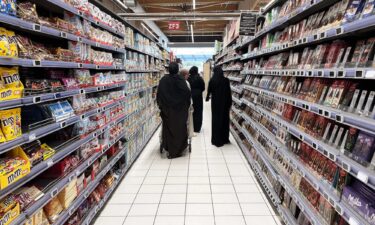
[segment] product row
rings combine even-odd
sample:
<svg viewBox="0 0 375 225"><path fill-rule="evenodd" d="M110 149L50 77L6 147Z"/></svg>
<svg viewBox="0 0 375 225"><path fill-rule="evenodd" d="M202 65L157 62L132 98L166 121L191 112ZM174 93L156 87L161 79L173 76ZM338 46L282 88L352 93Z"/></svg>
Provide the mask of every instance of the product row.
<svg viewBox="0 0 375 225"><path fill-rule="evenodd" d="M244 64L244 69L305 69L328 68L365 67L372 67L374 58L374 48L375 38L370 38L368 39L361 39L354 43L342 40L337 40L330 43L321 44L315 47L313 46L305 47L302 51L295 50L288 52L283 52L276 55L273 55L267 58L260 58L259 60L253 59Z"/></svg>
<svg viewBox="0 0 375 225"><path fill-rule="evenodd" d="M375 101L374 99L375 93L372 89L372 81L365 82L361 82L354 80L336 80L324 78L274 77L276 76L260 76L250 75L246 77L245 84L271 91L276 93L280 93L310 102L315 103L337 109L347 112L374 119L375 117Z"/></svg>

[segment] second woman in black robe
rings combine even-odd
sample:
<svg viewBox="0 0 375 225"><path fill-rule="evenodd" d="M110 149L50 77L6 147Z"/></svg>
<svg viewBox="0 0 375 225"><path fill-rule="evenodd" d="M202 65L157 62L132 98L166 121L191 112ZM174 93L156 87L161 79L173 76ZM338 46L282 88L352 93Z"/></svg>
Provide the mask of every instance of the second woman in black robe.
<svg viewBox="0 0 375 225"><path fill-rule="evenodd" d="M211 143L219 148L225 144L230 143L229 138L230 114L230 110L232 103L232 98L229 79L224 77L223 69L217 65L214 69L214 73L209 83L207 96L206 101L210 100L210 96L212 96L211 104L212 112L212 134Z"/></svg>
<svg viewBox="0 0 375 225"><path fill-rule="evenodd" d="M193 116L194 132L199 133L201 129L202 125L203 115L203 94L202 94L205 89L205 84L203 79L198 73L198 67L194 66L189 71L190 75L188 79L188 80L190 84L194 111L193 112Z"/></svg>
<svg viewBox="0 0 375 225"><path fill-rule="evenodd" d="M160 113L162 120L162 147L169 153L167 158L175 158L181 156L183 152L187 147L188 143L188 132L187 127L188 111L190 104L191 93L183 76L179 74L179 67L177 63L171 63L169 66L169 74L164 76L159 83L157 94L157 102L161 113Z"/></svg>

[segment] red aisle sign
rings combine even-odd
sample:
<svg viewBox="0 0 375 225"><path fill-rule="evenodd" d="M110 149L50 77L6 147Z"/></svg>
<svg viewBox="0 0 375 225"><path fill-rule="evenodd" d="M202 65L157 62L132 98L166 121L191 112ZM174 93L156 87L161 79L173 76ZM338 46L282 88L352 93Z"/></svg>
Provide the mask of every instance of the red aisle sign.
<svg viewBox="0 0 375 225"><path fill-rule="evenodd" d="M180 21L169 21L168 24L168 29L171 30L179 30L180 28Z"/></svg>

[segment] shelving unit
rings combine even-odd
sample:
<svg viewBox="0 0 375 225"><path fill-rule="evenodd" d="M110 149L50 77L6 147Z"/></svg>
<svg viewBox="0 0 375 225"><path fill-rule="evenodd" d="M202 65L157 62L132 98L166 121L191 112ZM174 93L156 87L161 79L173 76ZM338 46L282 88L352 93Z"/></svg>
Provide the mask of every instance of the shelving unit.
<svg viewBox="0 0 375 225"><path fill-rule="evenodd" d="M230 45L215 58L217 65L222 65L226 76L230 79L234 105L231 111L231 132L245 155L268 196L275 206L280 216L286 224L337 224L364 225L373 224L373 208L370 193L375 193L374 147L375 133L373 88L374 72L373 54L375 44L371 40L374 29L374 13L360 10L352 18L349 13L350 1L330 0L301 1L285 10L289 0L275 0L263 11L264 19L257 24L257 32L254 37L242 37L238 39L240 43ZM331 98L329 94L340 90ZM242 55L240 60L232 55ZM335 19L324 22L330 16ZM355 88L358 97L353 96ZM242 68L238 72L232 68ZM340 12L334 15L336 9ZM366 208L359 208L359 204ZM311 22L314 17L316 22Z"/></svg>
<svg viewBox="0 0 375 225"><path fill-rule="evenodd" d="M0 74L1 78L0 103L0 150L2 167L8 171L0 174L0 200L12 205L0 218L1 223L14 225L27 224L42 224L44 220L52 224L91 224L159 126L160 122L156 105L156 88L169 62L169 54L164 48L106 8L99 1L89 0L90 8L77 8L62 0L47 0L28 5L17 5L17 9L35 10L26 17L20 12L15 15L11 10L0 14L1 33L10 32L5 35L7 49L2 49L0 56ZM11 134L4 128L12 121ZM38 13L45 15L45 11L51 17L48 21ZM22 127L22 132L14 132L14 126ZM6 78L9 70L15 71L11 78ZM8 168L4 162L9 162L14 167ZM95 58L95 54L105 56ZM42 39L43 43L33 42ZM97 32L102 35L96 35L91 32ZM101 17L94 13L106 15Z"/></svg>

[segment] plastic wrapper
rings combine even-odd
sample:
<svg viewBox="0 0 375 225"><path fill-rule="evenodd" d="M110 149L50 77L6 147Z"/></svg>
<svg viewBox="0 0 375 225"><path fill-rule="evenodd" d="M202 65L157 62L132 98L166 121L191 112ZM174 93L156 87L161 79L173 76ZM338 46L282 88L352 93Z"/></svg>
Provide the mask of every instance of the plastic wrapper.
<svg viewBox="0 0 375 225"><path fill-rule="evenodd" d="M23 3L18 3L18 14L21 18L25 20L30 21L37 23L39 22L39 19L36 8L36 5L30 2L21 2Z"/></svg>
<svg viewBox="0 0 375 225"><path fill-rule="evenodd" d="M21 136L22 135L21 122L21 118L20 114L21 110L20 108L16 108L14 109L4 110L0 111L0 115L1 127L2 131L5 136L6 140L9 141Z"/></svg>
<svg viewBox="0 0 375 225"><path fill-rule="evenodd" d="M62 206L57 197L54 197L50 202L49 201L45 207L44 205L44 211L47 217L50 222L50 223L54 223L58 217L59 215L63 210Z"/></svg>

